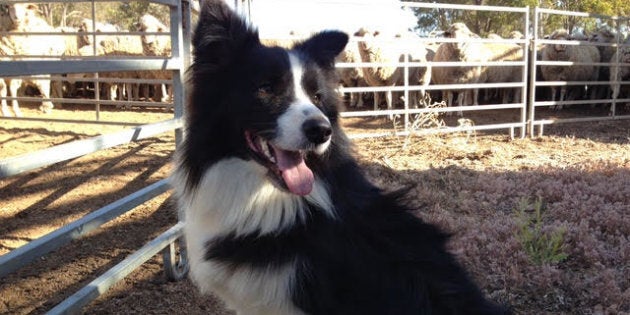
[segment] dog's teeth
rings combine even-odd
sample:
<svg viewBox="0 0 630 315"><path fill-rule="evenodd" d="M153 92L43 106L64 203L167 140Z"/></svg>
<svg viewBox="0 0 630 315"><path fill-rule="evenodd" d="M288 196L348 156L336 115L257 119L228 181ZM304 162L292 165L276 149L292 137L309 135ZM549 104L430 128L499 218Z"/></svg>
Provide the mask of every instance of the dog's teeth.
<svg viewBox="0 0 630 315"><path fill-rule="evenodd" d="M269 143L261 139L260 142L260 146L262 150L262 152L272 163L276 163L275 157L274 157L272 153L271 155Z"/></svg>
<svg viewBox="0 0 630 315"><path fill-rule="evenodd" d="M264 152L267 157L271 162L276 163L275 157L271 154L269 147L270 146L265 146Z"/></svg>

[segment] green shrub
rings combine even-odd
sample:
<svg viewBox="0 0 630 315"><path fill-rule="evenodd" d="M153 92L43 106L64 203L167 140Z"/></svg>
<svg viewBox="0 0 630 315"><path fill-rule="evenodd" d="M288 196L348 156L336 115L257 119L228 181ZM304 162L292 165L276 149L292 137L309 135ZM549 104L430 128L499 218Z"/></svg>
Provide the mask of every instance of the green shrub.
<svg viewBox="0 0 630 315"><path fill-rule="evenodd" d="M538 265L548 263L555 264L563 261L568 258L568 254L563 251L564 237L566 233L566 228L562 227L556 229L552 231L543 230L543 221L542 217L543 209L543 203L541 198L539 198L531 205L528 199L521 199L516 210L518 216L520 221L517 237L528 256L532 262ZM530 210L533 206L533 212Z"/></svg>

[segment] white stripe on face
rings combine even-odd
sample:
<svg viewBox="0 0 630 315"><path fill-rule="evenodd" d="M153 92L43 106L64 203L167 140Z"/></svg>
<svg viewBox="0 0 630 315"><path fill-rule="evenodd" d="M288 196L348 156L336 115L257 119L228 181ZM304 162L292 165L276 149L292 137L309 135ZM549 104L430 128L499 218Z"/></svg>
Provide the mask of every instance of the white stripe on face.
<svg viewBox="0 0 630 315"><path fill-rule="evenodd" d="M310 99L307 94L302 84L302 80L304 72L302 65L298 57L291 53L289 53L289 58L291 67L291 71L293 76L294 90L294 94L296 98L295 102L304 103L308 103L312 105Z"/></svg>
<svg viewBox="0 0 630 315"><path fill-rule="evenodd" d="M329 121L320 109L313 104L306 92L302 82L304 73L304 69L298 57L289 52L289 58L293 80L294 94L295 98L291 103L286 111L278 119L278 135L273 141L274 144L285 150L294 150L313 149L317 153L323 153L328 147L330 140L315 147L310 147L310 144L303 131L302 126L306 120L316 118L322 118Z"/></svg>

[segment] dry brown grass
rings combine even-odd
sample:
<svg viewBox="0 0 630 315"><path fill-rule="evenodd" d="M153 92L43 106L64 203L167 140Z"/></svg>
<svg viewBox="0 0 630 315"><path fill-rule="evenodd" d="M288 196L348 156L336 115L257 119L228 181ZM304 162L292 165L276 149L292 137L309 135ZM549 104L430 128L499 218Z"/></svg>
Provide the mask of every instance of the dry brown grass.
<svg viewBox="0 0 630 315"><path fill-rule="evenodd" d="M627 314L630 310L630 148L629 126L620 124L620 128L587 137L580 135L549 136L537 139L509 140L507 136L461 134L404 138L369 139L357 142L369 175L383 187L392 188L408 184L416 185L409 199L419 208L418 215L441 226L453 234L451 248L491 297L512 306L517 314ZM528 254L520 237L523 226L521 213L534 215L534 201L538 198L543 201L539 233L549 235L563 229L561 251L567 255L566 259L541 263ZM590 127L596 130L602 124L594 124Z"/></svg>

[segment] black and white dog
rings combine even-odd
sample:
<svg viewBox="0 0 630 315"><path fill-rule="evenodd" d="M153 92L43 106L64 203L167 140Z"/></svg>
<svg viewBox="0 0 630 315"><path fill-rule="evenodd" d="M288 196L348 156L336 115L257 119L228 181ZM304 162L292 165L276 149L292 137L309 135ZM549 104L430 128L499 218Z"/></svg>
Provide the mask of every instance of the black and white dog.
<svg viewBox="0 0 630 315"><path fill-rule="evenodd" d="M180 209L185 215L185 236L191 267L190 276L202 292L213 292L241 314L501 314L506 311L487 300L445 248L446 234L414 216L400 200L404 192L385 193L367 180L354 158L350 144L339 125L337 83L334 60L348 42L347 34L335 31L321 32L289 49L262 46L257 32L220 0L205 0L193 38L194 60L189 72L190 97L187 104L186 137L177 154L177 163L173 178Z"/></svg>

